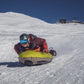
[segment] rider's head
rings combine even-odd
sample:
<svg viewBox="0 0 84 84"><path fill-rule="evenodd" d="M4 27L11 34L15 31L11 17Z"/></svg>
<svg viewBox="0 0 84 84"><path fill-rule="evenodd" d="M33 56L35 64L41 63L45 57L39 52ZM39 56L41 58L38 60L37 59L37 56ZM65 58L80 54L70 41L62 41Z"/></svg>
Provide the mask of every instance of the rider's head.
<svg viewBox="0 0 84 84"><path fill-rule="evenodd" d="M24 34L26 33L20 35L20 42L23 47L27 47L29 45L28 40L29 42L28 34Z"/></svg>

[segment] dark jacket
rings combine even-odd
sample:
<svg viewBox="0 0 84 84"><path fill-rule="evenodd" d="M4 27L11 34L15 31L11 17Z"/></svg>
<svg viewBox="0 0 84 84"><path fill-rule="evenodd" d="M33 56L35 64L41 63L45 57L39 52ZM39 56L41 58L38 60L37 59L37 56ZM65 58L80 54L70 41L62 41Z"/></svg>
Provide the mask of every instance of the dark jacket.
<svg viewBox="0 0 84 84"><path fill-rule="evenodd" d="M37 37L33 40L31 38L30 41L31 44L35 43L37 43L35 44L40 46L40 51L43 51L44 49L48 49L48 47L45 39L44 39Z"/></svg>
<svg viewBox="0 0 84 84"><path fill-rule="evenodd" d="M17 54L21 54L20 53L25 51L30 50L32 49L30 45L28 46L30 47L24 47L20 45L22 44L19 43L15 45L14 48L17 53Z"/></svg>

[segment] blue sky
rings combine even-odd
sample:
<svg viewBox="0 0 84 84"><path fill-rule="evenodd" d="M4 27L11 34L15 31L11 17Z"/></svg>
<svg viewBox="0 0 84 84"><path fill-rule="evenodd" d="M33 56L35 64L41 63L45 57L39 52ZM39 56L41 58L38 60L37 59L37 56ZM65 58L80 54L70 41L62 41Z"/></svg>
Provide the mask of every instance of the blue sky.
<svg viewBox="0 0 84 84"><path fill-rule="evenodd" d="M21 13L34 17L38 18L45 21L49 23L54 23L58 21L59 21L60 18L66 18L68 20L72 20L74 16L75 17L78 17L78 20L84 21L84 0L0 0L0 12L14 12Z"/></svg>

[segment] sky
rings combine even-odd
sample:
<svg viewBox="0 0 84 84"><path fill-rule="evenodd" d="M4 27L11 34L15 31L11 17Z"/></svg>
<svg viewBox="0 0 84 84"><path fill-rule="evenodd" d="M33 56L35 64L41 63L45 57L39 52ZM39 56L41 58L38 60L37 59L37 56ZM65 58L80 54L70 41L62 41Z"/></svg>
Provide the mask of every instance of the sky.
<svg viewBox="0 0 84 84"><path fill-rule="evenodd" d="M24 14L30 16L41 19L42 20L49 23L55 23L59 21L59 19L64 18L68 20L66 21L70 21L74 19L74 17L78 17L76 19L84 22L84 0L0 0L0 13L7 12L15 12Z"/></svg>

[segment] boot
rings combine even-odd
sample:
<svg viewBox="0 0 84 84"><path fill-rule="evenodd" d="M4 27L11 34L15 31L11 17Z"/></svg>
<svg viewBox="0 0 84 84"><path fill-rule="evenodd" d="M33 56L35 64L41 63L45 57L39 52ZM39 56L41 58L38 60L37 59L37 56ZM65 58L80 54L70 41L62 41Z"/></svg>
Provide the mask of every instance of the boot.
<svg viewBox="0 0 84 84"><path fill-rule="evenodd" d="M52 56L56 56L57 54L55 50L52 49L54 48L50 48L49 53L53 54L52 55Z"/></svg>

